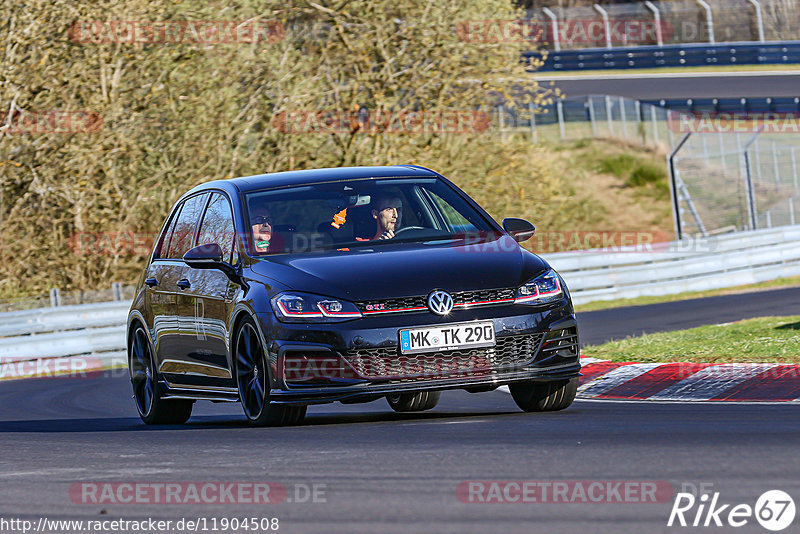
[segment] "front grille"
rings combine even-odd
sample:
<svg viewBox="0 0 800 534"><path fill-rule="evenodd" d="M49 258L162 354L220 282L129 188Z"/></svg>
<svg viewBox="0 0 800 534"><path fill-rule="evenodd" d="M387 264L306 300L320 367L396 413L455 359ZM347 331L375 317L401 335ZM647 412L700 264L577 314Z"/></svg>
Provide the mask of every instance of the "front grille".
<svg viewBox="0 0 800 534"><path fill-rule="evenodd" d="M352 350L343 353L343 357L363 378L380 379L414 378L421 379L486 376L496 372L526 365L534 359L543 336L541 333L498 337L494 347L446 351L408 355L400 355L397 347L390 347Z"/></svg>
<svg viewBox="0 0 800 534"><path fill-rule="evenodd" d="M401 312L427 311L426 296L407 297L357 302L356 304L360 311L367 314ZM497 305L512 302L515 296L515 289L491 289L485 290L467 291L452 293L453 300L456 307L467 307L475 305Z"/></svg>

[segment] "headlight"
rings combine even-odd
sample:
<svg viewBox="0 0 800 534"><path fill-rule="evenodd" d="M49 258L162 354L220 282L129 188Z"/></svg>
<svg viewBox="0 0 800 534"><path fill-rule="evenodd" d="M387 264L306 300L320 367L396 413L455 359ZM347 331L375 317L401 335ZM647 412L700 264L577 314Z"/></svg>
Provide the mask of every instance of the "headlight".
<svg viewBox="0 0 800 534"><path fill-rule="evenodd" d="M531 305L542 304L556 301L562 298L563 294L561 283L555 271L552 269L532 280L521 287L517 290L514 304L527 304Z"/></svg>
<svg viewBox="0 0 800 534"><path fill-rule="evenodd" d="M296 292L284 292L271 299L272 307L278 319L283 322L336 322L349 320L363 316L354 304L350 302L322 296Z"/></svg>

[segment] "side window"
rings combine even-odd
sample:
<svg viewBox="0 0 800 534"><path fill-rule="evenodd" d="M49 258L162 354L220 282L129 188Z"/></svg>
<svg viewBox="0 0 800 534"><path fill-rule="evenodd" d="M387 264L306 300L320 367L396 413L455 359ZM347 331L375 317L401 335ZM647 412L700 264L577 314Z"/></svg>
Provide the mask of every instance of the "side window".
<svg viewBox="0 0 800 534"><path fill-rule="evenodd" d="M233 263L232 256L234 245L234 234L235 234L232 211L229 203L226 197L219 193L213 193L199 230L197 244L200 245L212 243L217 243L221 248L223 252L223 259L229 263Z"/></svg>
<svg viewBox="0 0 800 534"><path fill-rule="evenodd" d="M436 194L430 191L427 191L447 223L454 231L458 232L473 231L477 231L476 227L464 217L452 206Z"/></svg>
<svg viewBox="0 0 800 534"><path fill-rule="evenodd" d="M192 247L195 228L203 208L208 195L205 193L191 197L185 201L173 230L168 253L166 257L172 259L181 259L185 253Z"/></svg>
<svg viewBox="0 0 800 534"><path fill-rule="evenodd" d="M153 256L153 260L160 258L166 258L171 237L174 231L175 224L179 217L182 206L178 206L175 211L172 218L168 223L157 245L156 251Z"/></svg>

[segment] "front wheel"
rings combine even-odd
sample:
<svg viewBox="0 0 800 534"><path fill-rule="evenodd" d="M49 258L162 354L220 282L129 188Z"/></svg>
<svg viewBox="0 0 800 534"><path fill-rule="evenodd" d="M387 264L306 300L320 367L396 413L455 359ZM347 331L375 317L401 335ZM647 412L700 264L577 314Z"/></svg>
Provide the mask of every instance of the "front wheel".
<svg viewBox="0 0 800 534"><path fill-rule="evenodd" d="M144 330L141 326L137 326L131 338L128 349L129 357L129 372L133 389L134 397L139 415L143 422L149 425L164 424L181 424L186 422L191 416L193 401L181 399L164 400L160 397L157 374L152 350Z"/></svg>
<svg viewBox="0 0 800 534"><path fill-rule="evenodd" d="M307 406L289 406L270 404L268 363L255 326L251 319L247 318L243 321L238 330L235 340L235 368L240 401L246 416L251 423L257 426L281 426L298 424L305 417Z"/></svg>
<svg viewBox="0 0 800 534"><path fill-rule="evenodd" d="M509 389L514 400L520 409L527 412L552 411L562 410L570 406L576 396L578 385L578 377L567 380L548 382L522 382L509 385Z"/></svg>
<svg viewBox="0 0 800 534"><path fill-rule="evenodd" d="M399 394L389 395L386 397L389 404L392 409L397 412L413 412L429 410L436 406L442 393L438 391L429 391L410 394Z"/></svg>

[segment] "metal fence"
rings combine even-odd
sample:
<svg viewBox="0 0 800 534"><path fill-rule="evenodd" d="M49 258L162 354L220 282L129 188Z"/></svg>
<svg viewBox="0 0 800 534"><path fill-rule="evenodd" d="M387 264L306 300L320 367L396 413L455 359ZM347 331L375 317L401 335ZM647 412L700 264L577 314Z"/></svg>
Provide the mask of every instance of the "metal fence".
<svg viewBox="0 0 800 534"><path fill-rule="evenodd" d="M57 288L51 288L48 292L33 296L5 299L0 300L0 313L5 312L28 310L50 307L57 307L114 301L129 301L134 297L135 285L124 285L115 281L109 288L103 289L64 291ZM2 330L2 325L0 325L0 333Z"/></svg>
<svg viewBox="0 0 800 534"><path fill-rule="evenodd" d="M685 43L708 43L787 40L796 39L800 32L800 4L795 0L665 0L623 3L597 4L586 6L546 8L528 11L526 21L534 27L541 30L540 37L548 47L557 50L602 47L609 48L642 45L662 45Z"/></svg>
<svg viewBox="0 0 800 534"><path fill-rule="evenodd" d="M755 132L749 133L729 133L720 131L715 133L687 133L673 150L668 159L672 185L676 234L679 238L689 235L707 236L719 233L761 229L795 224L800 221L800 135Z"/></svg>
<svg viewBox="0 0 800 534"><path fill-rule="evenodd" d="M534 141L545 140L563 141L590 138L614 138L642 144L661 145L666 149L674 145L677 139L674 133L668 126L668 110L661 106L622 97L605 95L592 95L560 99L553 103L539 106L516 107L500 106L495 107L493 119L502 136L512 132L528 132Z"/></svg>

